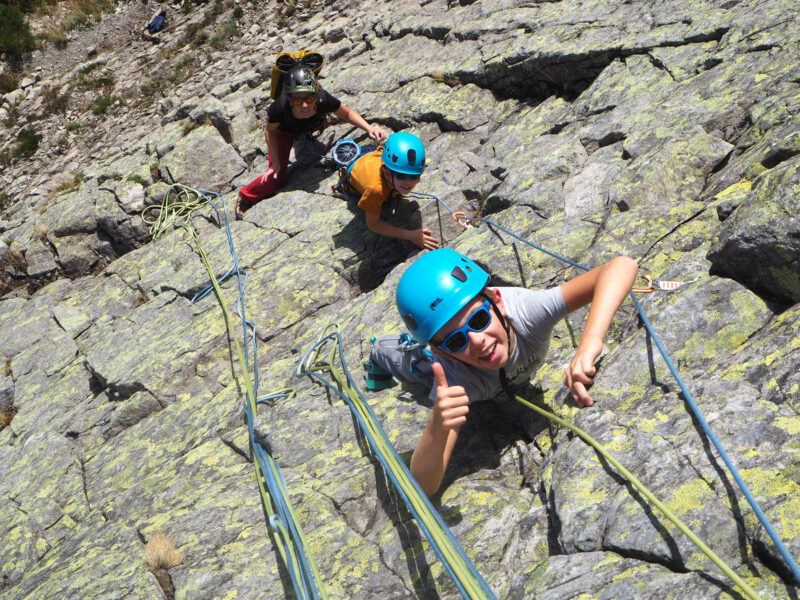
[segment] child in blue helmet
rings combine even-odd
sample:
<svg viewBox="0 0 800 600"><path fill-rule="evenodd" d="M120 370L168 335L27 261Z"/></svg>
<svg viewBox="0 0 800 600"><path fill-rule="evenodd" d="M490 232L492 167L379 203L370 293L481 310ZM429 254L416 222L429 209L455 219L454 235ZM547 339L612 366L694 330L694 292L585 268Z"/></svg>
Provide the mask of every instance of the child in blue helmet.
<svg viewBox="0 0 800 600"><path fill-rule="evenodd" d="M409 230L394 226L381 219L381 209L385 201L395 194L403 196L409 194L417 184L425 168L425 149L423 143L416 135L405 132L397 132L388 137L383 147L361 157L349 166L345 179L350 188L361 195L357 205L365 212L367 228L380 235L407 240L424 249L436 249L440 245L429 229L423 228Z"/></svg>
<svg viewBox="0 0 800 600"><path fill-rule="evenodd" d="M591 406L593 402L587 390L595 373L594 363L603 349L603 341L615 312L630 290L638 270L637 262L627 257L620 256L555 288L536 290L510 287L489 288L489 273L468 258L450 249L439 249L423 255L406 270L398 284L395 301L401 316L412 336L423 346L406 354L380 341L373 346L371 360L400 379L430 384L433 412L411 459L411 472L428 495L438 491L462 424L466 421L470 402L491 398L511 384L526 381L541 364L548 349L550 337L557 322L571 312L592 303L576 353L566 371L564 382L578 406ZM427 343L432 351L427 361L424 347Z"/></svg>

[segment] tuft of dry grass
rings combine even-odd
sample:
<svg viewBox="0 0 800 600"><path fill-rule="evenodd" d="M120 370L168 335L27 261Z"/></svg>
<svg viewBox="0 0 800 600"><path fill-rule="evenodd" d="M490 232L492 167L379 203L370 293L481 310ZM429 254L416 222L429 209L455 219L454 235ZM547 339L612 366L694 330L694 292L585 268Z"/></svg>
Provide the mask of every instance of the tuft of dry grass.
<svg viewBox="0 0 800 600"><path fill-rule="evenodd" d="M170 569L183 561L182 553L179 552L160 530L149 539L144 548L145 556L148 566L151 571L155 571L159 569Z"/></svg>
<svg viewBox="0 0 800 600"><path fill-rule="evenodd" d="M33 233L33 238L38 240L43 243L47 242L47 237L49 230L49 225L41 223L34 224Z"/></svg>
<svg viewBox="0 0 800 600"><path fill-rule="evenodd" d="M459 78L455 76L450 74L445 74L440 72L436 72L431 75L432 79L439 82L444 83L450 87L454 87L463 83Z"/></svg>

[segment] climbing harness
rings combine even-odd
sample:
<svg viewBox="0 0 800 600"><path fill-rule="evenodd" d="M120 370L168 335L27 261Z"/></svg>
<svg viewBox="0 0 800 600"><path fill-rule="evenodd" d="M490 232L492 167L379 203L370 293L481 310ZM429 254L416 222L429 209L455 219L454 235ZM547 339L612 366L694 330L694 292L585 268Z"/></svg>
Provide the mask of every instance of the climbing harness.
<svg viewBox="0 0 800 600"><path fill-rule="evenodd" d="M262 398L257 398L258 381L256 333L255 323L246 320L244 297L247 273L239 267L224 200L221 194L197 190L175 183L167 191L161 204L148 206L142 212L142 218L149 226L154 240L173 228L181 228L192 237L212 284L194 296L192 302L198 301L214 290L222 309L226 327L235 346L246 393L244 405L259 491L274 540L292 582L296 597L301 600L327 600L325 588L291 505L283 476L277 463L256 437L254 427L257 404L283 397L290 398L293 390L283 390ZM188 221L194 212L208 204L216 213L218 223L224 223L233 264L226 274L218 279L203 248L196 230ZM243 325L244 350L233 330L232 319L219 285L234 274L238 288L237 313ZM250 378L250 365L248 347L252 347L253 379ZM222 212L210 197L216 196L222 203Z"/></svg>
<svg viewBox="0 0 800 600"><path fill-rule="evenodd" d="M646 316L637 298L632 293L629 294L646 329L680 388L683 397L708 438L714 446L747 500L762 525L790 569L796 581L800 584L800 569L771 525L754 497L705 419ZM521 242L565 263L584 271L589 271L590 269L544 248L520 236L491 220L482 218L469 218L474 222L482 222L505 233ZM412 192L412 196L423 198L434 199L453 215L454 211L442 200L435 195L418 192Z"/></svg>
<svg viewBox="0 0 800 600"><path fill-rule="evenodd" d="M353 381L345 360L338 325L332 324L327 327L319 341L304 355L296 372L296 376L308 375L342 398L349 406L384 471L404 501L428 540L432 548L448 571L463 597L469 600L496 599L495 595L481 576L439 514L419 487L378 421L375 415ZM327 362L319 362L318 357L321 348L329 341L333 343ZM321 375L321 371L330 371L335 383ZM337 352L341 368L336 367ZM329 329L334 329L329 333L325 333Z"/></svg>

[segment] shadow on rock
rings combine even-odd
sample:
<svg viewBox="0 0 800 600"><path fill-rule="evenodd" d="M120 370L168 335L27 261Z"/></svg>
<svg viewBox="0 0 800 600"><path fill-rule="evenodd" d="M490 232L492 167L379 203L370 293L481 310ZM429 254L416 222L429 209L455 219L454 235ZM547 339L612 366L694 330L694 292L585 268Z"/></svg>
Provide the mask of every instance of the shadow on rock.
<svg viewBox="0 0 800 600"><path fill-rule="evenodd" d="M377 235L366 227L365 214L358 206L358 195L348 193L345 198L348 208L354 215L350 222L345 225L340 232L333 234L332 238L336 247L347 247L358 256L357 262L346 266L343 276L364 293L379 286L385 278L395 267L421 249L409 241ZM418 201L395 197L385 202L382 207L380 218L390 224L405 229L417 229L422 227L422 217Z"/></svg>

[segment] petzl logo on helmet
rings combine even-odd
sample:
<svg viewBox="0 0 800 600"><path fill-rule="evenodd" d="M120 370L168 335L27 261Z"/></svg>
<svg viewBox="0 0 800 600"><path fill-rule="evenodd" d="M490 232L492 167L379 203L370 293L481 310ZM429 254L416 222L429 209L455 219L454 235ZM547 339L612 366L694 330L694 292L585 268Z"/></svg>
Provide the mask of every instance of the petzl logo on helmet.
<svg viewBox="0 0 800 600"><path fill-rule="evenodd" d="M444 300L440 297L438 297L432 302L431 302L429 306L431 310L435 310L435 308Z"/></svg>

